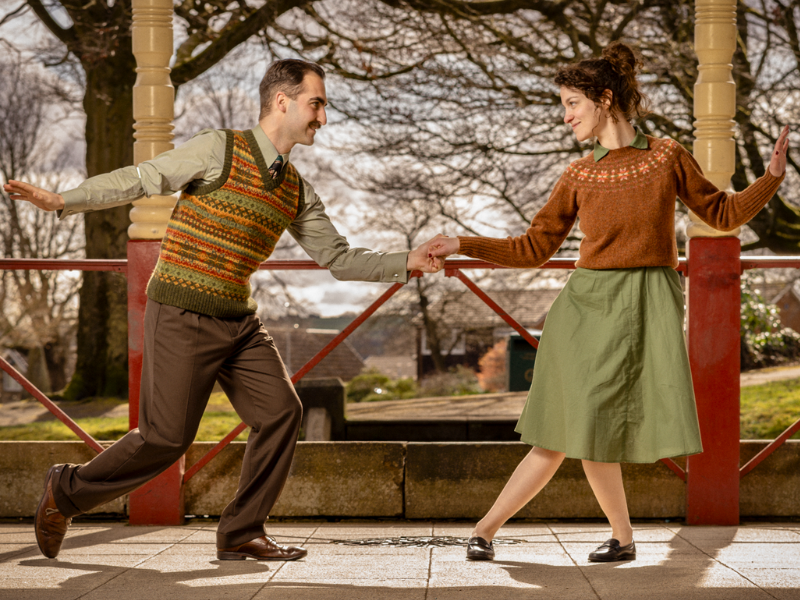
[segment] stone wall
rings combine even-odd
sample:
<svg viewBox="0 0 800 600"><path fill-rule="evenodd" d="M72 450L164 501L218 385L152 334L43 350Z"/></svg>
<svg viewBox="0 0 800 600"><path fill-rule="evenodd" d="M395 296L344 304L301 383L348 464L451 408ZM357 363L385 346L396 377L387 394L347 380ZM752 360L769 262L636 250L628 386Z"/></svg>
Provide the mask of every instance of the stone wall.
<svg viewBox="0 0 800 600"><path fill-rule="evenodd" d="M529 447L521 443L469 442L439 443L378 442L300 442L298 447L288 482L272 514L277 517L371 517L427 519L458 518L477 519L486 512ZM32 517L42 492L43 478L49 466L57 462L84 463L95 454L81 442L0 442L0 518ZM742 517L800 517L800 441L790 440L742 480L740 503ZM630 512L633 518L678 518L685 515L685 484L661 463L645 465L622 465ZM547 487L518 514L524 518L593 518L603 516L586 480L579 461L567 459ZM235 492L245 443L232 443L187 483L185 494L187 514L218 516ZM127 509L127 498L122 498L92 511L124 516ZM741 465L754 456L768 442L742 441ZM195 443L187 455L187 467L197 461L214 443Z"/></svg>

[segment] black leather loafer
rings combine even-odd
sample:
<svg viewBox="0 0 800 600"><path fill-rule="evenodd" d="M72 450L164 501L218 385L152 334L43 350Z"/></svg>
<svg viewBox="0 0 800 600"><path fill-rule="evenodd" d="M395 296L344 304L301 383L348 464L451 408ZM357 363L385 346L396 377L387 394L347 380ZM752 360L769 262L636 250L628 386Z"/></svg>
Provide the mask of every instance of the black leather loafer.
<svg viewBox="0 0 800 600"><path fill-rule="evenodd" d="M600 546L594 551L589 554L589 561L596 562L610 562L636 559L636 550L634 541L625 546L621 546L617 539L612 538L608 540Z"/></svg>
<svg viewBox="0 0 800 600"><path fill-rule="evenodd" d="M466 558L470 560L493 560L495 555L492 543L480 537L473 537L469 539L468 544Z"/></svg>

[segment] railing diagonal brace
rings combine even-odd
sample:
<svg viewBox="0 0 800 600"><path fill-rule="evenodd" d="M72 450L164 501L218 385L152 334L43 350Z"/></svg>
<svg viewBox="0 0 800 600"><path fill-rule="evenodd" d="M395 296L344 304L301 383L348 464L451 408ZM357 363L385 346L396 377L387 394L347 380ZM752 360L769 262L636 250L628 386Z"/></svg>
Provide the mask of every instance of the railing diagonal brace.
<svg viewBox="0 0 800 600"><path fill-rule="evenodd" d="M681 480L685 482L687 481L686 472L679 465L669 458L664 458L660 460L664 464L676 474Z"/></svg>
<svg viewBox="0 0 800 600"><path fill-rule="evenodd" d="M327 345L321 350L298 371L292 377L292 383L295 384L320 362L337 346L368 318L392 297L405 284L399 283L395 283L383 294L376 300L360 315L355 319L343 330ZM417 277L422 274L418 271L413 271L409 277Z"/></svg>
<svg viewBox="0 0 800 600"><path fill-rule="evenodd" d="M450 277L454 276L461 280L468 288L495 312L509 325L514 329L532 346L538 349L539 343L530 333L508 314L459 269L446 269L446 276Z"/></svg>
<svg viewBox="0 0 800 600"><path fill-rule="evenodd" d="M788 428L779 436L763 449L740 469L740 478L745 476L790 438L795 433L800 429L800 419L799 419Z"/></svg>
<svg viewBox="0 0 800 600"><path fill-rule="evenodd" d="M15 380L38 401L88 445L90 447L99 453L103 452L104 448L90 435L86 432L65 413L9 363L0 356L0 368L11 376Z"/></svg>

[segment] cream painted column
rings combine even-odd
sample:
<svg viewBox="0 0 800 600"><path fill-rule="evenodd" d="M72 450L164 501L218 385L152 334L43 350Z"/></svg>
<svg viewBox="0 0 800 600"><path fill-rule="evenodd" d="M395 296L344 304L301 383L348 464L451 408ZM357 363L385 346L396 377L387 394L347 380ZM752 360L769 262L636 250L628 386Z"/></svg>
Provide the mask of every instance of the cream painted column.
<svg viewBox="0 0 800 600"><path fill-rule="evenodd" d="M173 52L173 0L132 0L133 13L132 36L133 51L137 64L137 79L133 90L134 136L134 164L150 159L163 152L173 148L174 89L170 80L169 62ZM130 213L131 224L128 231L130 239L162 239L176 199L170 196L155 196L136 201Z"/></svg>
<svg viewBox="0 0 800 600"><path fill-rule="evenodd" d="M732 59L736 46L736 0L696 0L695 47L699 62L698 69L698 78L694 88L695 143L694 154L706 177L720 189L727 190L730 186L730 180L735 170L734 120L736 104L735 84L732 77ZM727 232L718 231L703 223L694 213L690 213L690 223L686 229L687 237L707 237L738 236L740 228Z"/></svg>

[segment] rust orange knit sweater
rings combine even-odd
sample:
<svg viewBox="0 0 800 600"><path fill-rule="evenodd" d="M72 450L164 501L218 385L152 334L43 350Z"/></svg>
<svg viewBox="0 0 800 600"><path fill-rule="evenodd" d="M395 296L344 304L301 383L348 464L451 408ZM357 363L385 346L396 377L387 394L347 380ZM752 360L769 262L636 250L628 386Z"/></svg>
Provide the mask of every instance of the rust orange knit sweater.
<svg viewBox="0 0 800 600"><path fill-rule="evenodd" d="M656 266L678 266L675 232L675 201L678 197L707 224L718 230L732 230L753 218L776 192L783 178L767 173L742 192L729 194L719 190L703 176L701 169L690 153L675 141L647 136L648 149L629 147L613 150L596 163L591 154L572 163L558 181L546 205L536 214L524 235L502 239L479 237L459 237L461 254L509 267L539 267L557 251L578 217L580 230L585 234L576 266L591 269L611 269Z"/></svg>

